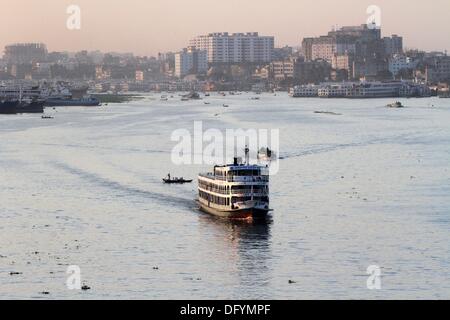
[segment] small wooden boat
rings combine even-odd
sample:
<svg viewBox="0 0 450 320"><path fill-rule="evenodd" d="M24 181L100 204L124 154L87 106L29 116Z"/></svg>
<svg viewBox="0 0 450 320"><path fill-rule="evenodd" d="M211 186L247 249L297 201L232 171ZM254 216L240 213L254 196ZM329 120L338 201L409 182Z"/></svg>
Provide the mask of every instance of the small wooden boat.
<svg viewBox="0 0 450 320"><path fill-rule="evenodd" d="M164 178L163 181L164 183L169 184L179 184L192 183L193 180L186 180L182 178Z"/></svg>

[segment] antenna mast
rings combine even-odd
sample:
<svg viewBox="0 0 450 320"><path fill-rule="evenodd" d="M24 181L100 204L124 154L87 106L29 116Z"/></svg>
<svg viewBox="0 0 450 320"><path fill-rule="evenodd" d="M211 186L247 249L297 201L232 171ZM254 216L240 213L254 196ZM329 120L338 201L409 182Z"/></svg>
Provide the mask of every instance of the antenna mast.
<svg viewBox="0 0 450 320"><path fill-rule="evenodd" d="M246 144L245 151L245 156L246 164L248 167L249 163L249 151L250 151L247 145Z"/></svg>

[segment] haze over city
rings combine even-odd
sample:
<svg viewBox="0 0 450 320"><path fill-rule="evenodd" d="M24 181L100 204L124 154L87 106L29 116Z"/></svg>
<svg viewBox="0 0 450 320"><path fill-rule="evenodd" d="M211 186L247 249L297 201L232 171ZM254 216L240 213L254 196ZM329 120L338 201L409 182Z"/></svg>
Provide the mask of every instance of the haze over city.
<svg viewBox="0 0 450 320"><path fill-rule="evenodd" d="M4 32L0 40L0 47L16 42L42 42L47 44L50 50L63 51L93 50L127 52L143 55L155 55L159 52L176 50L187 45L189 39L200 34L226 31L230 32L257 31L262 34L275 36L276 46L299 46L303 37L323 35L334 26L355 25L366 23L369 16L365 11L371 4L381 7L381 21L384 35L401 34L404 38L406 47L431 51L436 50L444 51L450 49L450 38L438 36L449 32L450 22L447 18L450 7L449 0L436 0L431 3L425 1L389 0L342 0L338 2L323 0L312 0L295 1L285 0L271 1L267 0L227 1L195 0L191 1L175 0L170 2L159 0L145 1L139 0L117 1L95 0L43 0L39 1L19 0L5 0L7 10L12 14L5 14L0 21L0 26ZM66 29L67 7L73 4L77 5L81 8L82 30L70 30Z"/></svg>

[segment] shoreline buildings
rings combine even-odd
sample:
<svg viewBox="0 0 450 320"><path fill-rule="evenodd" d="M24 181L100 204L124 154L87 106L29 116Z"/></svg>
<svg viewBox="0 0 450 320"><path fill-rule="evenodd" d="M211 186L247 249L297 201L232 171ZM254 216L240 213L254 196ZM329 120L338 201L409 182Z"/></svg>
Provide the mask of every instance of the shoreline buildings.
<svg viewBox="0 0 450 320"><path fill-rule="evenodd" d="M103 53L98 51L62 52L48 52L46 46L38 43L14 44L6 46L4 55L0 62L0 81L52 81L67 80L89 84L102 92L147 91L157 87L157 90L199 87L203 90L240 90L247 91L256 86L265 90L288 90L297 85L302 85L348 81L378 81L407 80L442 87L450 82L450 57L441 52L425 52L418 50L403 50L403 38L395 34L389 37L383 37L380 29L366 24L357 26L350 26L332 30L323 36L303 39L303 47L298 50L289 46L274 48L274 36L261 36L257 32L245 33L211 33L198 36L190 41L190 46L175 53L169 52L161 53L156 57L138 56L128 53Z"/></svg>

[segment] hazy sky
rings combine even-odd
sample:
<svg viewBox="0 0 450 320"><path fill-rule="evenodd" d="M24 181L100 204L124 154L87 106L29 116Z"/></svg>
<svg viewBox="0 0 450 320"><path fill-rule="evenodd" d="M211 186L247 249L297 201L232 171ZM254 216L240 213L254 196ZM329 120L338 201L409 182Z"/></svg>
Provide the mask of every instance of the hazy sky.
<svg viewBox="0 0 450 320"><path fill-rule="evenodd" d="M131 52L138 54L150 54L179 49L186 46L190 38L200 34L223 31L236 32L258 31L262 34L275 36L277 46L288 45L298 46L304 36L313 36L325 34L335 25L358 25L366 22L368 17L366 10L369 5L378 5L381 9L381 19L383 34L388 35L396 33L404 36L405 46L430 50L441 50L450 49L450 0L276 0L103 0L1 0L3 10L0 22L0 48L9 43L20 42L45 42L51 51L65 50L72 51L83 49L93 50ZM66 27L67 14L65 9L72 4L80 5L81 11L81 31L69 31Z"/></svg>

